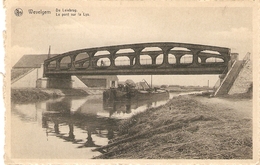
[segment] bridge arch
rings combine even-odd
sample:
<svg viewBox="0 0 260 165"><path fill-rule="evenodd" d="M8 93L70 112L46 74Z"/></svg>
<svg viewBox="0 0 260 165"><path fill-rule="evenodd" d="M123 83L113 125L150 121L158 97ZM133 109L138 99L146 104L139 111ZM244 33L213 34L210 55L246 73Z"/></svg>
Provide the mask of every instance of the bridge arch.
<svg viewBox="0 0 260 165"><path fill-rule="evenodd" d="M87 68L89 65L89 54L86 52L82 52L80 53L75 56L75 67L78 68L82 68L80 69Z"/></svg>
<svg viewBox="0 0 260 165"><path fill-rule="evenodd" d="M169 64L176 64L177 60L176 62L176 58L175 55L171 54L168 55L168 60Z"/></svg>
<svg viewBox="0 0 260 165"><path fill-rule="evenodd" d="M163 59L164 55L162 54L161 54L156 57L156 61L155 64L157 65L161 65L163 63Z"/></svg>
<svg viewBox="0 0 260 165"><path fill-rule="evenodd" d="M150 55L144 54L145 55L140 55L140 64L143 65L151 65L152 63L152 57Z"/></svg>
<svg viewBox="0 0 260 165"><path fill-rule="evenodd" d="M141 62L140 60L141 65L153 65L153 66L161 64L160 63L160 59L159 61L158 56L162 54L163 53L162 48L153 46L149 46L142 49L140 56L140 58Z"/></svg>
<svg viewBox="0 0 260 165"><path fill-rule="evenodd" d="M210 50L204 50L199 53L205 53L212 54L221 55L219 52Z"/></svg>
<svg viewBox="0 0 260 165"><path fill-rule="evenodd" d="M118 56L120 57L116 57L115 62L115 66L130 66L130 58L127 56Z"/></svg>
<svg viewBox="0 0 260 165"><path fill-rule="evenodd" d="M69 69L71 66L71 57L70 56L67 56L63 57L60 61L60 68L63 70Z"/></svg>
<svg viewBox="0 0 260 165"><path fill-rule="evenodd" d="M183 47L174 47L170 50L177 51L192 51L190 49Z"/></svg>
<svg viewBox="0 0 260 165"><path fill-rule="evenodd" d="M111 62L109 58L107 57L101 57L103 58L99 58L96 63L96 67L102 68L109 67L111 64Z"/></svg>
<svg viewBox="0 0 260 165"><path fill-rule="evenodd" d="M100 47L81 49L64 53L48 59L44 63L44 75L48 76L60 74L64 75L83 74L111 74L115 75L122 74L179 74L190 74L194 73L205 74L214 72L215 73L219 73L226 68L230 59L230 49L228 48L204 45L169 42L156 42L154 43L144 43L110 46ZM124 60L128 61L123 64L119 64L117 61ZM212 58L216 58L213 67L211 60ZM102 59L104 63L101 64ZM189 60L186 58L189 57Z"/></svg>
<svg viewBox="0 0 260 165"><path fill-rule="evenodd" d="M181 56L180 61L181 64L192 64L193 60L193 55L191 54L185 54Z"/></svg>
<svg viewBox="0 0 260 165"><path fill-rule="evenodd" d="M124 53L122 54L134 53L134 50L130 48L126 48L128 49L120 49L115 53L118 54Z"/></svg>
<svg viewBox="0 0 260 165"><path fill-rule="evenodd" d="M210 57L206 59L206 63L222 63L225 61L221 58L215 57Z"/></svg>
<svg viewBox="0 0 260 165"><path fill-rule="evenodd" d="M224 59L228 57L226 57L221 54L222 53L218 51L206 50L202 50L198 55L201 60L201 64L206 65L210 65L214 63L216 64L217 63L224 63L228 60Z"/></svg>
<svg viewBox="0 0 260 165"><path fill-rule="evenodd" d="M144 52L152 52L157 51L162 52L162 49L159 47L146 47L141 51Z"/></svg>
<svg viewBox="0 0 260 165"><path fill-rule="evenodd" d="M53 70L56 69L57 65L57 61L56 60L54 61L49 62L47 66L49 66L47 67Z"/></svg>
<svg viewBox="0 0 260 165"><path fill-rule="evenodd" d="M95 57L100 56L109 56L110 54L110 52L106 50L100 50L102 51L97 51L94 55Z"/></svg>

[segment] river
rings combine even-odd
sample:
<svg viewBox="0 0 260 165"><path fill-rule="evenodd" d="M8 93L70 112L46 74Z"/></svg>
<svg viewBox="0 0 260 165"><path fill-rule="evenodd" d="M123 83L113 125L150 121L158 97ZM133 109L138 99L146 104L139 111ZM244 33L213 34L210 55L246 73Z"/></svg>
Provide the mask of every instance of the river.
<svg viewBox="0 0 260 165"><path fill-rule="evenodd" d="M108 141L116 136L116 133L118 120L128 118L137 113L144 111L148 108L155 107L165 104L169 99L169 97L155 100L128 101L108 103L104 104L101 95L92 95L85 97L64 97L35 103L19 104L12 103L11 110L11 154L13 159L89 159L102 154L99 152L93 152L92 149L96 147L108 144ZM180 95L171 93L170 98Z"/></svg>

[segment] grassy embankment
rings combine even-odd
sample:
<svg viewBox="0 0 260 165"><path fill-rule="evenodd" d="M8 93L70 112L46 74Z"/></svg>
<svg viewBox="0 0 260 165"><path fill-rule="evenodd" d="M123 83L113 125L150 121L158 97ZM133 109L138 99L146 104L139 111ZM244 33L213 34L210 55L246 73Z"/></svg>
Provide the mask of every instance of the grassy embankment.
<svg viewBox="0 0 260 165"><path fill-rule="evenodd" d="M148 109L147 111L136 115L129 119L121 121L119 128L118 137L106 146L98 148L108 152L96 158L111 158L154 159L158 159L162 158L167 159L252 159L252 122L251 118L245 118L236 113L236 111L228 108L223 108L223 104L221 107L203 104L204 103L200 102L198 96L181 96L172 99L165 105L155 108Z"/></svg>
<svg viewBox="0 0 260 165"><path fill-rule="evenodd" d="M84 90L78 89L48 89L30 88L24 88L22 89L11 89L11 101L17 103L21 103L34 102L46 100L51 98L55 98L63 96L85 96L89 94Z"/></svg>
<svg viewBox="0 0 260 165"><path fill-rule="evenodd" d="M211 88L205 87L188 86L170 86L164 89L168 90L166 91L173 92L189 92L200 91L204 91L211 90Z"/></svg>

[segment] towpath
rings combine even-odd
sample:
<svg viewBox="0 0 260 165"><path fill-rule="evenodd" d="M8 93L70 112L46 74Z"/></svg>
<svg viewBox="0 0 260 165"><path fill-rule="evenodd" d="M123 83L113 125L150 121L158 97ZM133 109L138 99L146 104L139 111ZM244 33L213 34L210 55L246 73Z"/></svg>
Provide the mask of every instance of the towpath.
<svg viewBox="0 0 260 165"><path fill-rule="evenodd" d="M196 100L202 102L200 103L208 105L210 106L217 107L221 110L222 109L228 109L228 110L236 112L238 115L238 117L250 119L252 119L253 109L253 103L252 99L242 99L224 98L212 98L200 97L196 97Z"/></svg>

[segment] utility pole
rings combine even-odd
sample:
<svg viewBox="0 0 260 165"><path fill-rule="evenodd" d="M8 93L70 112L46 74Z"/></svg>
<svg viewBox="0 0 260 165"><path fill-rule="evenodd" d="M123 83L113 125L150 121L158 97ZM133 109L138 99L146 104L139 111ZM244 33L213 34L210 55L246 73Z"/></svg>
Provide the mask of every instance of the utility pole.
<svg viewBox="0 0 260 165"><path fill-rule="evenodd" d="M151 76L151 89L152 87L152 74Z"/></svg>
<svg viewBox="0 0 260 165"><path fill-rule="evenodd" d="M48 60L50 58L51 48L51 46L49 46L48 56Z"/></svg>

